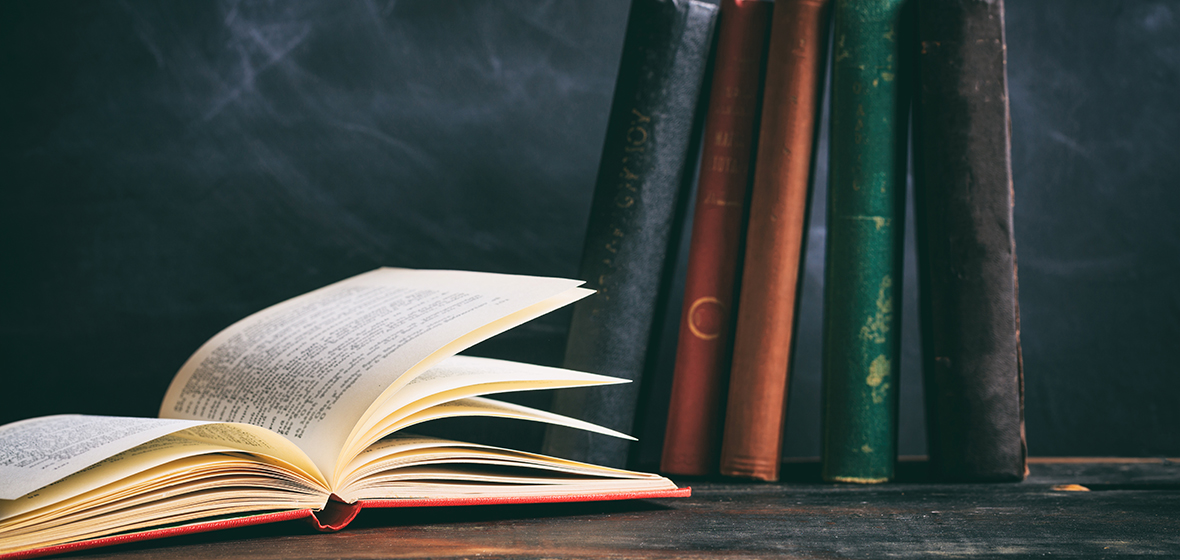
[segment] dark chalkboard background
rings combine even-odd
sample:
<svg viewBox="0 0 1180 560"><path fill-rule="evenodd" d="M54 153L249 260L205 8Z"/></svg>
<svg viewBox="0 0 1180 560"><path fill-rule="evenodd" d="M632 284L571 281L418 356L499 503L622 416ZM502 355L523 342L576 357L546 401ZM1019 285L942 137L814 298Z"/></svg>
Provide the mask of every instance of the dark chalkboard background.
<svg viewBox="0 0 1180 560"><path fill-rule="evenodd" d="M174 371L200 343L231 322L272 303L377 266L471 269L559 276L575 276L628 8L624 1L450 2L392 0L385 2L10 2L0 5L0 293L0 423L59 411L152 416ZM1179 455L1180 446L1180 102L1180 2L1085 2L1038 0L1007 5L1016 210L1030 453L1044 455ZM790 400L787 454L818 455L819 335L824 197L818 193L812 231L797 367ZM556 313L479 346L477 354L559 364L568 313ZM912 258L906 288L901 452L924 453ZM488 421L477 428L484 440L536 447L540 429ZM545 407L547 395L516 396L519 401ZM658 443L658 421L647 424L644 439Z"/></svg>

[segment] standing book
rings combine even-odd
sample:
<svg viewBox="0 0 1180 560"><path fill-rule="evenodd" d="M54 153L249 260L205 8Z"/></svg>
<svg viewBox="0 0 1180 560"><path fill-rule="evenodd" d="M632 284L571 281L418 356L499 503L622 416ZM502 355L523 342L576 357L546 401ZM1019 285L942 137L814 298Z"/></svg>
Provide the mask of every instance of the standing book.
<svg viewBox="0 0 1180 560"><path fill-rule="evenodd" d="M197 350L174 377L156 419L71 415L36 418L0 427L0 558L22 558L183 533L302 518L321 530L341 529L361 508L601 500L688 495L665 478L524 452L408 434L405 429L429 420L466 416L492 416L544 422L626 438L621 434L580 421L482 396L499 392L614 384L624 380L562 369L453 355L466 347L593 293L572 280L466 272L378 269L277 304L228 327Z"/></svg>
<svg viewBox="0 0 1180 560"><path fill-rule="evenodd" d="M827 0L778 0L774 12L763 107L744 264L720 467L722 474L764 480L778 480L787 397L788 376L807 223L807 213L829 25Z"/></svg>
<svg viewBox="0 0 1180 560"><path fill-rule="evenodd" d="M823 340L822 475L828 481L873 483L892 479L896 461L900 318L909 100L911 17L910 0L834 0L834 26L829 181Z"/></svg>
<svg viewBox="0 0 1180 560"><path fill-rule="evenodd" d="M718 473L722 423L730 360L740 254L753 161L767 38L773 4L763 0L723 0L720 9L720 21L693 219L688 262L668 416L660 469L664 473L701 476Z"/></svg>
<svg viewBox="0 0 1180 560"><path fill-rule="evenodd" d="M915 107L915 206L918 235L921 323L928 443L931 473L939 479L966 481L1022 481L1027 469L1023 419L1023 385L1019 333L1010 150L1010 124L1005 60L1004 9L1002 0L923 0L919 5L919 86Z"/></svg>
<svg viewBox="0 0 1180 560"><path fill-rule="evenodd" d="M571 390L555 396L552 411L587 420L625 433L632 430L639 398L640 382L657 353L651 352L666 306L674 268L674 257L684 212L687 171L696 153L694 140L699 133L697 108L718 7L695 0L633 0L626 31L621 63L611 108L579 273L600 295L575 305L563 366L582 371L609 373L637 382L600 391ZM548 428L542 449L549 454L617 467L627 465L630 443L559 427Z"/></svg>

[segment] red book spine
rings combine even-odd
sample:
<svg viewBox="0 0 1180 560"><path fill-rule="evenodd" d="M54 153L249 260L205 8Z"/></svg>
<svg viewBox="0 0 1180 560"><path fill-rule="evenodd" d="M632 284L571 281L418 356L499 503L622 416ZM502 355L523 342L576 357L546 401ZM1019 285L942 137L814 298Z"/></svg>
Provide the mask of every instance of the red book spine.
<svg viewBox="0 0 1180 560"><path fill-rule="evenodd" d="M745 205L750 182L762 73L772 4L761 0L723 0L720 9L720 25L694 216L682 314L661 469L668 473L687 475L712 475L718 471L721 423L733 326L732 317Z"/></svg>
<svg viewBox="0 0 1180 560"><path fill-rule="evenodd" d="M828 0L780 0L774 11L754 183L752 188L741 294L742 300L737 322L720 468L722 474L765 480L778 479L799 270L803 246L812 157L823 75L828 23Z"/></svg>

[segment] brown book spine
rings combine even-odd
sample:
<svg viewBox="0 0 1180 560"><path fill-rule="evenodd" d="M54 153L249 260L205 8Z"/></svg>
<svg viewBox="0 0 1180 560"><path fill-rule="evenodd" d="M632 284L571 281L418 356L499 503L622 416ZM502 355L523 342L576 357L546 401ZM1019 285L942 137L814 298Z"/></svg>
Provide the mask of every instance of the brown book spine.
<svg viewBox="0 0 1180 560"><path fill-rule="evenodd" d="M683 306L661 466L663 472L685 475L709 475L718 472L723 409L733 329L732 315L746 202L750 183L763 67L773 4L762 0L723 0L720 7L720 24L693 222Z"/></svg>
<svg viewBox="0 0 1180 560"><path fill-rule="evenodd" d="M751 197L745 258L721 458L721 474L765 480L778 480L792 336L805 228L811 169L828 31L829 0L781 0L774 10L754 182Z"/></svg>

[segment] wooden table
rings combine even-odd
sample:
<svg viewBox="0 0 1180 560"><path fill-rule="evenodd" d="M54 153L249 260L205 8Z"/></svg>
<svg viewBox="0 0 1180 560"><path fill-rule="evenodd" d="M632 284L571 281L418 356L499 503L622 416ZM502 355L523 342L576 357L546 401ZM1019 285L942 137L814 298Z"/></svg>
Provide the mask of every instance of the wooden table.
<svg viewBox="0 0 1180 560"><path fill-rule="evenodd" d="M253 527L96 550L67 556L116 559L349 558L690 558L712 557L881 558L909 557L996 558L1040 556L1078 558L1104 558L1122 555L1148 555L1159 558L1180 558L1180 462L1173 460L1074 460L1034 461L1028 481L1010 484L937 484L922 482L922 463L902 463L901 482L870 487L819 483L817 464L793 464L786 469L789 482L770 484L705 481L677 481L693 485L693 497L686 499L628 502L365 511L344 532L312 535L299 523Z"/></svg>

